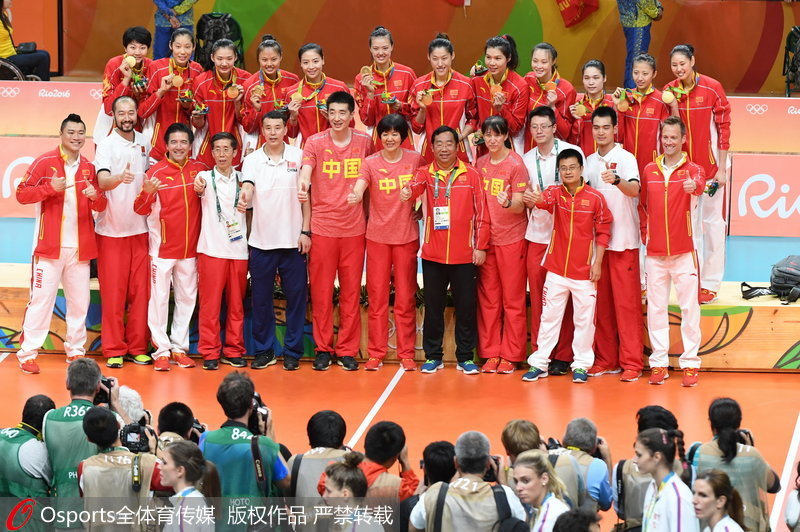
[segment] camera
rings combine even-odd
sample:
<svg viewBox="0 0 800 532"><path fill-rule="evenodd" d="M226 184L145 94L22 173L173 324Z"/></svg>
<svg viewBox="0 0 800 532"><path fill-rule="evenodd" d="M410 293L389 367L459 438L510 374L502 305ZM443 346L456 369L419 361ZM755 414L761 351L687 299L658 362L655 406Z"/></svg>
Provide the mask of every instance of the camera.
<svg viewBox="0 0 800 532"><path fill-rule="evenodd" d="M110 378L101 375L101 385L105 387L108 391L102 388L98 390L93 399L93 404L97 405L104 404L108 404L110 401L110 391L113 385L113 383Z"/></svg>
<svg viewBox="0 0 800 532"><path fill-rule="evenodd" d="M264 435L260 427L259 421L263 420L264 425L266 428L267 422L268 412L259 393L255 392L252 400L253 406L252 411L248 420L248 429L255 435Z"/></svg>
<svg viewBox="0 0 800 532"><path fill-rule="evenodd" d="M562 445L557 439L551 437L547 439L546 446L547 450L556 450L564 447Z"/></svg>
<svg viewBox="0 0 800 532"><path fill-rule="evenodd" d="M192 429L190 433L189 439L195 443L199 444L199 435L205 432L205 428L196 417L193 420Z"/></svg>
<svg viewBox="0 0 800 532"><path fill-rule="evenodd" d="M486 472L483 478L483 481L488 482L497 482L497 477L496 472L501 466L501 457L496 455L491 455L490 457L492 461L494 461L496 468L489 467Z"/></svg>
<svg viewBox="0 0 800 532"><path fill-rule="evenodd" d="M120 438L123 447L134 453L145 453L150 452L148 437L148 432L150 429L138 423L132 423L123 427L120 432Z"/></svg>

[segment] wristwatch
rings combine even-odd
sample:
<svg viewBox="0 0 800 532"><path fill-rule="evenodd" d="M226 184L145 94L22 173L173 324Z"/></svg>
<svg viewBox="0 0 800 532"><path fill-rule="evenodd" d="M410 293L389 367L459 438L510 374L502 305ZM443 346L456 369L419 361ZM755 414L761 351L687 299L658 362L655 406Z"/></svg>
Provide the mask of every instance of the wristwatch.
<svg viewBox="0 0 800 532"><path fill-rule="evenodd" d="M615 185L615 186L619 184L621 180L620 176L615 174L615 180L613 181L613 185Z"/></svg>
<svg viewBox="0 0 800 532"><path fill-rule="evenodd" d="M308 231L301 231L301 235L306 235L304 236L310 237L312 236L312 232L310 230Z"/></svg>

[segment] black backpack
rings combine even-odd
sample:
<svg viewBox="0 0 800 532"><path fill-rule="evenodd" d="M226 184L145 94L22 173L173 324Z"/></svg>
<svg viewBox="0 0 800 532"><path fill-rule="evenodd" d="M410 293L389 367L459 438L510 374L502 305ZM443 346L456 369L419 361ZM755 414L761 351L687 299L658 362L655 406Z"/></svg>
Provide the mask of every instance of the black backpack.
<svg viewBox="0 0 800 532"><path fill-rule="evenodd" d="M197 43L196 56L195 60L206 70L210 70L213 66L211 59L211 49L216 41L222 39L229 39L236 45L237 55L236 66L243 69L244 63L243 37L239 23L228 13L219 13L215 12L202 15L198 21L196 31Z"/></svg>
<svg viewBox="0 0 800 532"><path fill-rule="evenodd" d="M499 517L499 532L530 532L530 529L524 521L512 516L510 508L506 494L502 486L497 485L493 485L492 489ZM436 508L436 512L434 518L434 532L442 532L442 521L444 510L446 496L449 486L447 483L443 483L438 494Z"/></svg>
<svg viewBox="0 0 800 532"><path fill-rule="evenodd" d="M800 256L796 255L790 255L772 266L769 288L757 287L752 287L746 283L741 284L742 295L744 299L751 299L763 295L775 295L779 297L784 304L792 303L800 299Z"/></svg>

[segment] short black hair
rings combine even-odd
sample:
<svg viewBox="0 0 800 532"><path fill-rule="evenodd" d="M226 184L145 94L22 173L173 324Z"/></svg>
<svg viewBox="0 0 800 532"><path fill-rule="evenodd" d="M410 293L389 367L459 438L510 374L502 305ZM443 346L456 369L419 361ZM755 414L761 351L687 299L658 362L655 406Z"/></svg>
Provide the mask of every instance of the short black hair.
<svg viewBox="0 0 800 532"><path fill-rule="evenodd" d="M560 152L557 156L556 162L556 166L559 166L562 161L569 158L576 158L578 161L580 166L583 166L584 162L583 157L579 151L575 149L571 148L567 148Z"/></svg>
<svg viewBox="0 0 800 532"><path fill-rule="evenodd" d="M127 47L130 43L135 42L142 44L150 48L152 41L152 35L147 28L140 26L134 26L126 29L123 34L122 39L123 47Z"/></svg>
<svg viewBox="0 0 800 532"><path fill-rule="evenodd" d="M326 105L330 108L331 104L345 104L348 108L351 113L355 111L355 101L353 97L349 92L345 91L336 91L329 96L326 101Z"/></svg>
<svg viewBox="0 0 800 532"><path fill-rule="evenodd" d="M379 122L377 126L377 136L379 139L384 132L395 131L400 134L402 142L408 138L409 132L409 127L407 121L402 115L395 113L391 113L383 117Z"/></svg>
<svg viewBox="0 0 800 532"><path fill-rule="evenodd" d="M89 441L101 448L107 448L112 446L119 437L119 427L115 414L105 407L96 406L89 409L86 413L83 419L83 429Z"/></svg>
<svg viewBox="0 0 800 532"><path fill-rule="evenodd" d="M556 116L554 111L551 107L547 106L538 106L530 111L528 115L528 119L529 123L534 117L544 117L549 118L552 125L556 124Z"/></svg>
<svg viewBox="0 0 800 532"><path fill-rule="evenodd" d="M638 432L653 428L660 428L666 430L675 430L679 428L677 419L672 412L659 405L650 405L640 408L636 415Z"/></svg>
<svg viewBox="0 0 800 532"><path fill-rule="evenodd" d="M22 415L22 422L37 430L41 431L42 428L44 415L50 410L55 409L55 403L50 397L42 394L38 394L31 397L27 400L23 408Z"/></svg>
<svg viewBox="0 0 800 532"><path fill-rule="evenodd" d="M432 485L439 481L448 482L454 477L456 470L454 461L455 455L455 447L451 442L443 441L437 441L427 445L423 451L424 472L427 485Z"/></svg>
<svg viewBox="0 0 800 532"><path fill-rule="evenodd" d="M396 423L389 421L381 421L372 426L366 434L364 446L365 450L365 456L372 461L381 464L397 458L405 446L406 442L406 438L403 429Z"/></svg>
<svg viewBox="0 0 800 532"><path fill-rule="evenodd" d="M616 111L612 107L608 106L602 106L595 109L592 113L591 118L592 124L597 116L603 118L607 117L611 119L612 125L616 126L618 123L618 119Z"/></svg>
<svg viewBox="0 0 800 532"><path fill-rule="evenodd" d="M164 136L164 140L165 144L169 143L170 136L174 133L186 133L188 136L190 144L194 142L194 135L191 128L187 125L183 123L172 123L166 130Z"/></svg>
<svg viewBox="0 0 800 532"><path fill-rule="evenodd" d="M316 448L321 447L338 449L342 447L346 433L346 422L340 414L331 410L324 410L314 414L309 420L307 426L307 432L310 448Z"/></svg>
<svg viewBox="0 0 800 532"><path fill-rule="evenodd" d="M288 120L288 116L286 112L280 110L274 109L264 114L261 120L261 125L263 126L264 121L268 119L279 119L283 121L285 126Z"/></svg>
<svg viewBox="0 0 800 532"><path fill-rule="evenodd" d="M435 129L431 135L431 143L432 145L437 137L442 134L449 133L453 136L454 141L458 142L458 134L456 130L446 125L442 125Z"/></svg>
<svg viewBox="0 0 800 532"><path fill-rule="evenodd" d="M232 148L235 150L238 149L238 142L234 135L229 132L224 131L215 134L212 136L210 144L212 148L217 141L225 140L229 140Z"/></svg>
<svg viewBox="0 0 800 532"><path fill-rule="evenodd" d="M116 110L117 104L122 101L129 101L133 103L134 109L138 109L138 103L136 99L131 96L127 95L123 95L114 99L112 103L112 115Z"/></svg>
<svg viewBox="0 0 800 532"><path fill-rule="evenodd" d="M86 126L80 115L74 113L70 113L62 122L60 126L60 132L63 132L65 128L68 123L78 123L83 125L85 131Z"/></svg>
<svg viewBox="0 0 800 532"><path fill-rule="evenodd" d="M224 378L219 386L216 396L217 400L222 407L225 414L229 419L233 419L240 418L245 415L252 406L255 392L254 383L247 374L238 371L229 374Z"/></svg>
<svg viewBox="0 0 800 532"><path fill-rule="evenodd" d="M553 532L589 532L589 526L600 521L597 513L587 509L576 508L564 513L559 516L554 525Z"/></svg>
<svg viewBox="0 0 800 532"><path fill-rule="evenodd" d="M158 415L157 424L158 433L168 432L172 432L184 437L189 433L192 427L194 419L193 413L190 407L184 403L180 402L171 402L163 407Z"/></svg>

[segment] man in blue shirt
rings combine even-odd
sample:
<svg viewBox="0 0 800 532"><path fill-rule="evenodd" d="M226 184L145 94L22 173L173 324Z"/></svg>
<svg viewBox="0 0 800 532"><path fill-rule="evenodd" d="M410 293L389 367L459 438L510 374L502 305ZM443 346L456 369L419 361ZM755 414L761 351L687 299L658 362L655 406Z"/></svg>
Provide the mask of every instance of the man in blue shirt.
<svg viewBox="0 0 800 532"><path fill-rule="evenodd" d="M192 6L199 0L153 0L157 10L155 16L155 34L153 52L153 60L170 56L169 43L172 32L181 27L193 32L194 20Z"/></svg>
<svg viewBox="0 0 800 532"><path fill-rule="evenodd" d="M581 506L595 511L599 510L606 511L611 507L613 500L613 492L609 478L612 463L610 450L605 440L597 436L597 428L593 422L585 418L578 418L573 420L568 424L562 442L564 449L550 453L566 453L571 455L576 459L584 481L583 485L588 493L589 498L583 497ZM596 458L597 453L602 458Z"/></svg>

